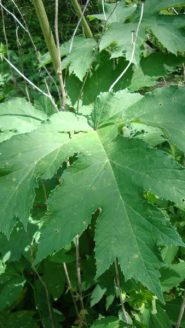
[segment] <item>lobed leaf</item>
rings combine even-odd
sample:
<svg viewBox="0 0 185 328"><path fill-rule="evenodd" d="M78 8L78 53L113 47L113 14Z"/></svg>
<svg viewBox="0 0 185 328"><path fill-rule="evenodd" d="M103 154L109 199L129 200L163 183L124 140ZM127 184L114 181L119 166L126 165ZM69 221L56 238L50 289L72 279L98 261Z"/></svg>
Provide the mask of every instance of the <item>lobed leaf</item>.
<svg viewBox="0 0 185 328"><path fill-rule="evenodd" d="M169 156L163 152L150 148L140 140L126 138L119 136L117 124L110 124L111 112L112 108L104 107L104 97L102 97L102 106L99 99L99 111L105 118L104 125L97 123L97 117L93 116L95 124L98 129L79 136L74 142L79 158L64 174L61 179L61 184L53 191L49 200L49 206L48 213L41 231L41 235L36 262L40 261L46 256L70 243L75 236L82 233L90 223L92 214L98 207L102 213L98 218L95 237L96 245L97 277L106 271L113 262L117 258L126 279L134 278L146 286L162 300L162 295L159 280L159 270L161 262L156 245L184 245L177 233L171 226L165 213L147 202L143 196L145 191L151 192L162 198L172 201L181 207L184 206L184 200L185 190L184 186L185 178L185 170ZM115 106L114 100L111 104Z"/></svg>

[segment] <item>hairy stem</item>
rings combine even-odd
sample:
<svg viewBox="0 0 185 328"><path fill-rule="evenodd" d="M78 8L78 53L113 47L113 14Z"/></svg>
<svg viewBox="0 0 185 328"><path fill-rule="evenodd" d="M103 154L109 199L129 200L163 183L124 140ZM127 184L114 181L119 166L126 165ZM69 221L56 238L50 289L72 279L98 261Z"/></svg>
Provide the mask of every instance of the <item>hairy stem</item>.
<svg viewBox="0 0 185 328"><path fill-rule="evenodd" d="M60 90L62 95L63 101L63 103L65 103L66 95L64 87L63 78L62 79L61 69L60 56L58 55L58 51L54 38L48 19L43 2L41 1L43 0L33 0L33 3L42 31L47 47L51 57L54 68L59 77Z"/></svg>
<svg viewBox="0 0 185 328"><path fill-rule="evenodd" d="M72 2L72 4L79 19L81 19L81 22L84 29L85 35L88 38L92 38L93 36L92 32L86 19L84 15L78 2L78 0L71 0Z"/></svg>
<svg viewBox="0 0 185 328"><path fill-rule="evenodd" d="M26 29L26 31L32 44L34 50L36 55L36 58L39 64L40 64L39 50L38 50L36 45L34 41L30 31L27 23L25 19L24 20L24 16L18 6L15 2L14 0L11 0L15 7L21 17L25 27L24 30ZM42 67L45 71L49 78L51 82L55 87L58 94L59 94L59 90L57 85L55 81L55 80L47 69L46 66L42 66ZM11 14L10 11L9 13ZM14 16L16 17L15 14ZM16 20L15 21L16 23Z"/></svg>
<svg viewBox="0 0 185 328"><path fill-rule="evenodd" d="M60 45L59 36L58 19L58 13L59 7L58 0L55 0L55 34L56 44L58 60L58 68L57 72L59 81L62 98L61 104L63 109L65 109L66 101L66 96L64 84L62 72L62 69L60 57Z"/></svg>

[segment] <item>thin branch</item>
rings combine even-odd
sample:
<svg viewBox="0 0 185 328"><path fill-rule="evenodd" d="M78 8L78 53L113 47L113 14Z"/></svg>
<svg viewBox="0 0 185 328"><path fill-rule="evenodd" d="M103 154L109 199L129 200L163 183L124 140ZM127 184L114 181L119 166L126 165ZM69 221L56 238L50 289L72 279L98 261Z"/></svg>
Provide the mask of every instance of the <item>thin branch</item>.
<svg viewBox="0 0 185 328"><path fill-rule="evenodd" d="M14 67L14 64L9 61L10 60L5 57L2 58L18 73L25 81L26 81L35 89L45 96L49 98L50 98L50 96L38 87L23 74L15 65Z"/></svg>
<svg viewBox="0 0 185 328"><path fill-rule="evenodd" d="M80 18L82 18L81 21L82 25L84 29L85 34L87 38L92 38L93 36L92 32L86 19L85 16L84 16L80 6L78 2L78 0L71 0L76 13L80 20Z"/></svg>
<svg viewBox="0 0 185 328"><path fill-rule="evenodd" d="M127 324L129 323L128 318L127 312L126 312L122 297L121 292L121 286L119 272L117 260L116 259L114 263L115 267L115 274L116 272L115 281L116 285L119 295L119 297L120 301L123 314L124 317Z"/></svg>
<svg viewBox="0 0 185 328"><path fill-rule="evenodd" d="M118 2L116 2L114 7L112 11L110 13L106 21L105 27L106 26L111 17L115 11L118 5Z"/></svg>
<svg viewBox="0 0 185 328"><path fill-rule="evenodd" d="M105 5L104 0L102 0L102 8L105 21L107 20L106 14L105 11Z"/></svg>
<svg viewBox="0 0 185 328"><path fill-rule="evenodd" d="M50 99L51 102L55 109L56 110L58 111L55 103L50 93L47 94L38 87L25 76L18 68L13 65L10 60L9 53L7 52L8 59L4 55L3 59L8 63L11 68L12 71L12 69L15 71L26 81L35 89L41 93L45 96ZM3 28L5 38L5 42L8 49L8 40L6 34L4 19L3 10L5 10L14 18L16 23L23 28L24 31L27 32L31 40L35 50L37 53L37 49L36 46L35 46L28 28L25 28L15 15L8 10L2 5L2 1L0 0L1 10L2 14ZM23 20L24 20L24 19L19 9L14 1L15 0L12 0L13 4L15 5L21 16ZM18 34L17 32L18 28L16 28L16 34L18 49L19 47L19 41ZM29 94L26 84L25 86L26 92L29 101ZM16 87L15 80L13 75L12 73L14 83ZM25 21L23 22L26 23Z"/></svg>
<svg viewBox="0 0 185 328"><path fill-rule="evenodd" d="M49 95L42 90L38 87L31 81L12 63L11 63L9 59L5 57L2 58L19 74L24 80L28 82L28 84L32 86L33 88L34 89L38 91L43 95L50 99L50 100L55 107L56 108L55 102L54 104L52 97L50 96L52 95Z"/></svg>
<svg viewBox="0 0 185 328"><path fill-rule="evenodd" d="M80 318L80 313L79 313L77 305L74 294L73 295L73 290L69 274L66 263L64 261L63 265L64 271L68 285L68 288L70 292L74 306L77 317Z"/></svg>
<svg viewBox="0 0 185 328"><path fill-rule="evenodd" d="M1 10L2 20L2 25L4 36L6 46L7 50L7 54L9 58L8 50L9 48L8 38L7 37L6 30L5 21L4 14L4 10L2 5L0 1L1 6Z"/></svg>
<svg viewBox="0 0 185 328"><path fill-rule="evenodd" d="M29 30L26 22L23 15L22 14L22 13L17 5L14 0L11 0L14 5L15 6L23 21L25 26L26 30L24 29L27 33L30 39L34 49L38 57L38 51L33 39Z"/></svg>
<svg viewBox="0 0 185 328"><path fill-rule="evenodd" d="M24 67L22 59L23 55L22 57L21 47L21 43L19 37L19 32L18 34L19 28L19 24L16 28L16 40L18 52L20 60L21 70L24 75ZM27 98L27 99L30 103L30 97L29 92L26 81L24 79L25 91Z"/></svg>
<svg viewBox="0 0 185 328"><path fill-rule="evenodd" d="M83 300L82 285L81 274L80 261L79 244L79 236L77 235L75 239L76 253L76 267L77 275L78 287L80 299L82 311L82 320L87 327L87 325L85 315L85 309Z"/></svg>
<svg viewBox="0 0 185 328"><path fill-rule="evenodd" d="M11 0L14 5L19 13L21 17L23 22L24 22L24 26L25 26L29 37L35 52L36 56L37 59L39 64L40 64L39 54L39 50L38 50L36 45L29 30L29 28L24 17L22 13L17 5L14 0ZM42 66L42 67L45 71L51 81L54 85L59 96L60 98L60 95L58 87L54 79L51 75L50 73L45 66Z"/></svg>
<svg viewBox="0 0 185 328"><path fill-rule="evenodd" d="M183 317L185 309L185 292L184 290L183 300L181 305L179 314L177 322L175 328L180 328L182 319L183 319Z"/></svg>
<svg viewBox="0 0 185 328"><path fill-rule="evenodd" d="M27 30L17 17L11 12L3 5L1 0L0 1L0 6L9 14L14 18L17 23L21 26L24 31L28 33L28 31Z"/></svg>
<svg viewBox="0 0 185 328"><path fill-rule="evenodd" d="M45 77L44 82L46 86L47 92L48 90L48 95L50 96L50 100L56 112L59 112L59 110L55 103L55 102L50 92L50 90L46 79Z"/></svg>
<svg viewBox="0 0 185 328"><path fill-rule="evenodd" d="M60 96L60 99L62 108L65 109L66 103L66 94L65 90L63 77L62 72L61 60L60 55L60 43L59 38L58 21L58 0L55 0L55 32L56 44L58 59L58 67L57 72L60 86L62 99L62 101Z"/></svg>
<svg viewBox="0 0 185 328"><path fill-rule="evenodd" d="M79 20L78 21L78 22L72 36L70 45L69 49L69 53L71 53L72 49L75 36L79 27L83 17L84 17L84 14L90 1L91 0L87 0L87 1L82 12L82 14Z"/></svg>
<svg viewBox="0 0 185 328"><path fill-rule="evenodd" d="M173 7L172 8L173 11L177 16L178 14L177 10Z"/></svg>
<svg viewBox="0 0 185 328"><path fill-rule="evenodd" d="M9 48L9 44L7 35L6 30L5 19L4 14L4 10L2 6L1 7L2 23L3 32L6 46L7 56L10 61ZM17 86L15 76L14 77L14 72L12 68L10 68L11 73L12 77L12 80L16 91L18 89Z"/></svg>
<svg viewBox="0 0 185 328"><path fill-rule="evenodd" d="M49 294L46 283L44 281L41 277L35 266L32 263L32 268L33 270L37 276L45 291L47 304L48 308L49 316L51 324L51 328L55 328L55 326L53 318L52 310L50 302Z"/></svg>
<svg viewBox="0 0 185 328"><path fill-rule="evenodd" d="M136 31L134 37L133 31L132 34L132 51L131 56L129 62L125 68L115 81L112 83L109 89L109 91L112 91L115 86L124 75L127 71L131 65L132 65L135 53L137 40L138 39L138 35L141 23L143 18L144 10L144 2L141 2L141 8L140 17Z"/></svg>

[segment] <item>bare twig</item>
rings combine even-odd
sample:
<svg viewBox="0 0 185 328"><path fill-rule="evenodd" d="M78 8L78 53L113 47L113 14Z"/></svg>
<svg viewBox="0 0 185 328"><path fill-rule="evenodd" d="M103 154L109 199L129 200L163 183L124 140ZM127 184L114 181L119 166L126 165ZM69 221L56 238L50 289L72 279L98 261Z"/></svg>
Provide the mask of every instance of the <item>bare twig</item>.
<svg viewBox="0 0 185 328"><path fill-rule="evenodd" d="M125 319L126 323L128 323L128 316L126 311L125 308L122 297L121 292L121 286L119 272L117 260L116 259L114 263L115 267L115 275L116 273L115 280L116 285L119 295L119 297L120 301L123 314L123 315Z"/></svg>
<svg viewBox="0 0 185 328"><path fill-rule="evenodd" d="M26 30L31 42L36 55L37 60L40 65L39 50L37 48L36 44L35 43L29 30L29 28L24 17L22 13L17 5L14 0L11 0L21 17L23 22L24 22L24 26L26 27ZM42 66L42 67L45 71L51 81L54 85L59 96L60 96L59 90L57 85L54 79L51 75L50 73L45 66Z"/></svg>
<svg viewBox="0 0 185 328"><path fill-rule="evenodd" d="M19 24L16 29L16 40L18 52L20 60L21 70L24 75L24 67L22 59L21 44L19 37ZM30 97L29 92L26 81L24 79L25 91L27 98L27 99L30 103Z"/></svg>
<svg viewBox="0 0 185 328"><path fill-rule="evenodd" d="M0 5L7 13L13 17L16 22L20 25L25 32L29 32L27 30L17 17L11 12L3 5L1 0L0 1Z"/></svg>
<svg viewBox="0 0 185 328"><path fill-rule="evenodd" d="M24 29L27 33L30 39L34 49L37 55L38 55L38 51L33 39L29 30L26 22L23 15L22 14L22 13L17 5L14 0L11 0L17 10L21 17L24 23L25 29ZM15 14L14 16L16 17Z"/></svg>
<svg viewBox="0 0 185 328"><path fill-rule="evenodd" d="M25 80L35 89L45 96L49 98L50 98L50 96L38 87L23 74L18 68L5 57L2 58L18 73L24 80Z"/></svg>
<svg viewBox="0 0 185 328"><path fill-rule="evenodd" d="M173 7L172 8L173 11L177 16L178 14L177 10Z"/></svg>
<svg viewBox="0 0 185 328"><path fill-rule="evenodd" d="M63 265L64 271L66 278L68 286L68 288L70 292L74 306L77 317L80 318L80 314L78 310L78 307L76 302L75 297L73 293L73 290L69 274L66 263L64 261Z"/></svg>
<svg viewBox="0 0 185 328"><path fill-rule="evenodd" d="M105 5L104 0L102 0L102 8L105 21L107 20L106 14L105 11Z"/></svg>
<svg viewBox="0 0 185 328"><path fill-rule="evenodd" d="M138 35L141 23L143 18L144 10L144 2L141 2L141 10L140 17L136 31L134 37L133 31L132 34L132 51L131 56L129 62L125 68L115 81L112 83L109 89L109 91L112 91L115 86L124 75L132 64L133 62L134 57L136 48L137 38L138 40Z"/></svg>
<svg viewBox="0 0 185 328"><path fill-rule="evenodd" d="M41 89L37 86L24 75L15 65L11 62L10 61L8 58L4 57L2 58L19 74L24 80L28 82L28 84L32 86L32 88L38 91L43 95L50 99L51 103L55 106L56 109L56 106L51 96L52 95L50 95L46 93Z"/></svg>
<svg viewBox="0 0 185 328"><path fill-rule="evenodd" d="M113 10L112 10L107 18L105 26L106 26L111 17L115 11L118 5L118 2L116 2L114 7Z"/></svg>
<svg viewBox="0 0 185 328"><path fill-rule="evenodd" d="M4 10L2 6L1 7L2 23L4 37L6 46L7 56L10 61L9 49L8 36L7 38L6 28L4 14ZM16 80L14 74L14 72L12 68L10 68L11 73L12 77L12 80L16 91L18 89L17 87Z"/></svg>
<svg viewBox="0 0 185 328"><path fill-rule="evenodd" d="M79 20L78 21L78 22L72 36L69 49L69 53L71 53L73 45L74 39L78 29L83 17L84 17L84 14L90 1L91 0L87 0L87 1L82 12L82 14Z"/></svg>
<svg viewBox="0 0 185 328"><path fill-rule="evenodd" d="M179 314L177 322L175 328L180 328L182 319L183 319L183 317L185 309L185 292L184 290L183 300L181 305Z"/></svg>
<svg viewBox="0 0 185 328"><path fill-rule="evenodd" d="M11 0L14 5L19 13L24 23L24 26L16 16L15 14L10 11L4 6L2 5L2 1L0 0L1 11L2 10L4 9L7 13L13 17L15 21L28 35L30 39L36 54L36 58L37 58L39 65L40 63L39 56L39 52L35 44L30 32L27 24L19 8L15 2L14 0ZM55 81L45 66L43 66L43 68L46 72L46 73L52 82L55 86L57 90L57 91L59 95L59 91ZM28 93L28 88L26 91L27 95ZM10 61L9 55L8 58ZM56 107L56 105L53 106ZM5 42L7 43L6 40Z"/></svg>
<svg viewBox="0 0 185 328"><path fill-rule="evenodd" d="M56 112L59 112L59 110L55 103L55 102L50 92L50 91L46 78L44 79L44 83L45 83L48 94L50 96L50 100Z"/></svg>

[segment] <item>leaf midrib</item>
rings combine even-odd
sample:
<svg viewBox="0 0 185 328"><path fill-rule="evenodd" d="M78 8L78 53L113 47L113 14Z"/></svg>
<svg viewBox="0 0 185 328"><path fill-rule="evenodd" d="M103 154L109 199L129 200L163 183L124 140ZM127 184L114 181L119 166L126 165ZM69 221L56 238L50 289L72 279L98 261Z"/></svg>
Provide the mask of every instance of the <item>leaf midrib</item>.
<svg viewBox="0 0 185 328"><path fill-rule="evenodd" d="M148 270L145 264L145 262L140 251L140 246L139 248L138 242L136 237L131 223L126 209L125 202L119 188L118 182L114 174L114 172L111 163L111 159L109 159L108 154L99 134L98 133L98 129L96 134L98 138L99 142L100 145L106 158L107 158L107 162L110 168L111 173L115 182L116 188L118 192L119 195L121 195L121 197L120 199L122 200L124 211L126 215L127 221L129 225L132 232L133 238L135 240L135 244L139 254L140 254L140 258L142 261L144 266L147 273L147 275L150 281L151 281L151 285L153 285L153 281L151 279L150 275L148 274Z"/></svg>

